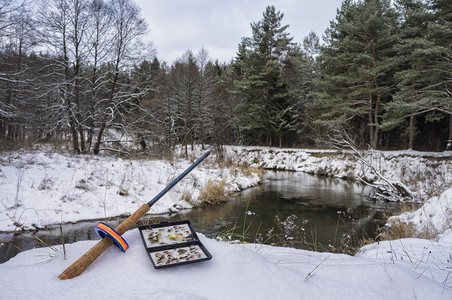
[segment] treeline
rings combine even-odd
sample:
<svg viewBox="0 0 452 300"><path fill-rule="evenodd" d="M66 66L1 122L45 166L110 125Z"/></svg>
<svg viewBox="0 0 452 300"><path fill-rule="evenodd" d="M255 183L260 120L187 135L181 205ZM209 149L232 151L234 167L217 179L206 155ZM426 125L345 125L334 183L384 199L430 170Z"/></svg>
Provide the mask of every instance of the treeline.
<svg viewBox="0 0 452 300"><path fill-rule="evenodd" d="M261 20L251 23L252 36L241 38L235 57L229 64L211 60L204 48L196 53L188 51L173 63L161 62L141 39L148 33L146 24L133 0L42 0L34 5L22 1L0 0L0 142L4 146L38 142L69 143L75 152L96 153L108 150L119 151L125 145L144 150L167 151L178 145L189 147L195 144L242 144L249 145L323 147L334 132L346 132L359 147L378 149L410 149L440 151L445 150L447 141L452 139L452 5L446 0L397 0L393 6L389 0L344 1L324 35L322 44L317 34L311 33L300 44L294 43L282 14L272 6L267 7Z"/></svg>
<svg viewBox="0 0 452 300"><path fill-rule="evenodd" d="M426 150L445 150L447 141L452 139L452 2L445 0L397 0L393 7L390 0L349 1L345 0L338 11L337 16L325 33L325 46L321 48L321 54L318 59L319 65L318 89L311 104L311 112L318 117L315 121L322 128L336 122L341 126L346 126L355 133L357 140L374 148L392 149L404 148Z"/></svg>
<svg viewBox="0 0 452 300"><path fill-rule="evenodd" d="M28 2L9 0L0 0L1 53L0 58L0 131L8 143L16 143L27 139L33 141L48 141L71 140L73 151L99 153L107 131L113 128L122 128L139 126L142 109L139 104L138 95L142 93L132 79L130 66L135 62L142 47L139 38L148 32L145 22L139 15L139 8L130 0L113 0L109 1L95 0L48 0ZM38 55L37 49L43 49Z"/></svg>

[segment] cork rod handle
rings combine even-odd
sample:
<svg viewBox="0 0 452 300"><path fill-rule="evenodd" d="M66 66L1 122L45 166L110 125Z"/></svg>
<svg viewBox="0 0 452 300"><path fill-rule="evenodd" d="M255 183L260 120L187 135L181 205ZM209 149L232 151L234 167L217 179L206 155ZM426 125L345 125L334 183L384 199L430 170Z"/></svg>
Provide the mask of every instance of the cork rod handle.
<svg viewBox="0 0 452 300"><path fill-rule="evenodd" d="M58 276L62 280L71 279L78 276L90 266L107 248L113 244L113 241L109 238L103 238L103 239L71 265ZM143 204L141 207L114 229L121 235L127 231L142 217L149 211L150 207L148 204Z"/></svg>

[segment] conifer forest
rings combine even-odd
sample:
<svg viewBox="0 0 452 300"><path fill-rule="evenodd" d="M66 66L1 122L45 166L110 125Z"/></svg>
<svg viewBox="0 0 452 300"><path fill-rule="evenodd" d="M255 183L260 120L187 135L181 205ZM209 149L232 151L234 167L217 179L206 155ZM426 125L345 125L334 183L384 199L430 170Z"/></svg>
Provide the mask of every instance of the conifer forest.
<svg viewBox="0 0 452 300"><path fill-rule="evenodd" d="M220 62L204 50L190 50L173 62L162 61L144 38L151 33L134 0L42 0L36 1L0 0L0 149L4 150L40 143L64 145L76 153L97 153L114 149L120 152L119 141L126 139L139 149L163 154L177 146L190 147L194 145L252 145L282 147L325 148L335 133L340 132L350 138L360 149L440 151L452 148L452 0L344 0L321 37L312 31L307 37L295 37L303 43L296 43L289 24L285 23L284 13L274 6L267 6L260 20L249 20L252 34L237 41L236 55L228 62Z"/></svg>

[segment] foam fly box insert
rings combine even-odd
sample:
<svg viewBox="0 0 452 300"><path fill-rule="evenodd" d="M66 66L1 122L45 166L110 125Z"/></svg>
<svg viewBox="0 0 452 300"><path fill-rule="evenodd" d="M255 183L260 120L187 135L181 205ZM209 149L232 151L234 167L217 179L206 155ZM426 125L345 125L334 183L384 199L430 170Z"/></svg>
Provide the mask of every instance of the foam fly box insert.
<svg viewBox="0 0 452 300"><path fill-rule="evenodd" d="M163 222L159 224L155 224L139 227L140 234L142 238L145 249L153 265L156 269L192 263L210 260L212 256L200 241L196 233L192 227L189 220L172 222Z"/></svg>

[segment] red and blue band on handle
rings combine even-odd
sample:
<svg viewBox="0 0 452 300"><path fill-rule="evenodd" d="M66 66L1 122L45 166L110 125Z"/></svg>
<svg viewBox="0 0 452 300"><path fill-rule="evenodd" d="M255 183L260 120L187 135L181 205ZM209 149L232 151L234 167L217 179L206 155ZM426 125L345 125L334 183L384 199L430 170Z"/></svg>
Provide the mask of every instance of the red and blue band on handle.
<svg viewBox="0 0 452 300"><path fill-rule="evenodd" d="M101 222L97 225L96 225L94 229L97 234L100 238L105 238L103 237L107 236L113 240L113 241L119 248L122 252L125 252L129 247L127 243L123 237L117 232L112 228L106 224L102 222Z"/></svg>

